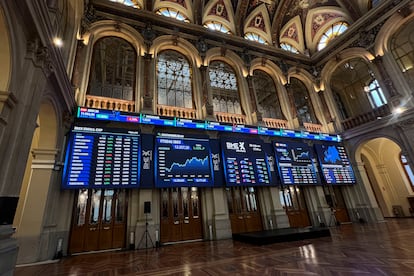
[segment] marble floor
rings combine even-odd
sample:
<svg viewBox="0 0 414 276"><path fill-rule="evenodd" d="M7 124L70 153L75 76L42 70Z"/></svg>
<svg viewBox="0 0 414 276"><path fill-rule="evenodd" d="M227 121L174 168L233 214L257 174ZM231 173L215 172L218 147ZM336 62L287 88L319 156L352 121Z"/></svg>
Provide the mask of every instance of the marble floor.
<svg viewBox="0 0 414 276"><path fill-rule="evenodd" d="M389 219L382 223L368 224L348 224L330 228L331 237L327 237L293 242L288 242L259 246L228 240L186 243L164 246L158 249L118 251L80 255L65 257L54 263L16 267L15 276L42 275L98 275L102 276L123 275L397 275L414 275L414 218L402 218L400 219Z"/></svg>

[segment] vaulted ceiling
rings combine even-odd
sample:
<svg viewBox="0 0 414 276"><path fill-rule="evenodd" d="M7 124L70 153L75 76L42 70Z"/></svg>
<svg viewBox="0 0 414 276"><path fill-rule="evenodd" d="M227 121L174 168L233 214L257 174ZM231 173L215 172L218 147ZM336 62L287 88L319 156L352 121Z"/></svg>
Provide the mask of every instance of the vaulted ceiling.
<svg viewBox="0 0 414 276"><path fill-rule="evenodd" d="M317 45L320 39L329 27L339 23L344 22L347 26L351 25L370 10L379 1L367 0L193 0L109 0L113 2L120 2L126 5L137 5L140 9L163 14L179 14L179 18L184 16L189 24L203 25L212 24L215 30L220 30L236 36L245 37L249 34L261 38L256 40L268 45L273 45L278 48L283 44L289 44L303 54L311 55L317 51ZM164 9L165 13L159 13L160 9Z"/></svg>

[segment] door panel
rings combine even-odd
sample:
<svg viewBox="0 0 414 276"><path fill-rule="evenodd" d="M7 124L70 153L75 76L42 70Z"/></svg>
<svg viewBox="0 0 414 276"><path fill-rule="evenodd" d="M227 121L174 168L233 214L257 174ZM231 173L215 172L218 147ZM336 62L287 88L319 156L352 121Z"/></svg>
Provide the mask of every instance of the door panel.
<svg viewBox="0 0 414 276"><path fill-rule="evenodd" d="M202 239L202 225L199 195L198 188L194 187L189 188L187 187L181 187L177 188L166 188L161 190L161 228L160 239L162 243L198 239Z"/></svg>
<svg viewBox="0 0 414 276"><path fill-rule="evenodd" d="M101 215L101 220L99 238L99 249L101 250L113 248L112 247L113 221L113 212L112 205L114 194L114 190L104 190L102 202Z"/></svg>
<svg viewBox="0 0 414 276"><path fill-rule="evenodd" d="M341 187L337 186L332 186L333 200L333 206L335 210L335 217L337 221L341 223L346 222L350 222L350 220L345 203L345 202L341 189Z"/></svg>
<svg viewBox="0 0 414 276"><path fill-rule="evenodd" d="M116 194L116 199L113 213L114 213L113 236L112 244L113 248L121 248L125 246L126 234L126 217L127 203L126 190L119 190Z"/></svg>
<svg viewBox="0 0 414 276"><path fill-rule="evenodd" d="M257 197L255 188L251 187L233 187L231 188L226 188L227 201L228 205L229 213L231 224L233 234L248 232L259 231L263 230L261 215L258 206Z"/></svg>
<svg viewBox="0 0 414 276"><path fill-rule="evenodd" d="M280 191L280 199L283 206L289 219L290 227L294 228L299 227L306 227L311 225L306 206L305 199L300 187L294 186L289 186Z"/></svg>
<svg viewBox="0 0 414 276"><path fill-rule="evenodd" d="M126 212L127 205L126 202L126 192L123 190L88 190L80 190L76 199L72 222L71 237L69 252L75 253L125 247Z"/></svg>
<svg viewBox="0 0 414 276"><path fill-rule="evenodd" d="M72 224L71 237L69 247L72 251L71 253L75 252L79 252L83 251L83 247L85 238L86 223L87 215L90 212L87 210L88 204L88 189L84 189L80 190L76 199L76 203L74 205L74 216Z"/></svg>
<svg viewBox="0 0 414 276"><path fill-rule="evenodd" d="M100 219L100 214L101 198L102 190L93 190L92 193L89 211L85 239L85 244L84 251L91 251L99 249L99 241Z"/></svg>

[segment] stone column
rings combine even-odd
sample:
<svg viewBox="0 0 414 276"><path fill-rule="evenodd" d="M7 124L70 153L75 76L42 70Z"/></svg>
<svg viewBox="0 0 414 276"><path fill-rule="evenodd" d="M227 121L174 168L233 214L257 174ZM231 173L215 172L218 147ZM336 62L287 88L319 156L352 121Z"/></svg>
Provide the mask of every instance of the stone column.
<svg viewBox="0 0 414 276"><path fill-rule="evenodd" d="M28 184L27 191L22 199L24 202L21 213L22 215L19 226L17 224L16 236L19 240L20 246L18 259L18 263L30 263L38 261L42 250L46 250L40 246L41 242L40 242L42 231L43 233L44 220L47 213L46 206L47 199L52 176L55 173L54 168L55 160L58 153L58 149L49 149L39 148L32 150L32 157L33 155L30 177Z"/></svg>
<svg viewBox="0 0 414 276"><path fill-rule="evenodd" d="M282 190L278 187L270 187L270 192L272 201L272 205L273 207L271 211L272 215L275 217L275 221L273 222L274 228L287 228L290 226L289 219L284 208L283 207L280 201L280 190Z"/></svg>
<svg viewBox="0 0 414 276"><path fill-rule="evenodd" d="M214 232L213 236L217 239L224 239L231 238L232 236L231 222L230 221L227 206L226 207L227 202L225 193L224 189L220 188L214 188L212 192L213 194L213 202L212 206L214 206L213 215L213 226Z"/></svg>
<svg viewBox="0 0 414 276"><path fill-rule="evenodd" d="M18 248L16 241L12 238L13 230L12 225L15 214L28 155L36 123L36 119L39 109L47 79L51 71L51 67L48 49L41 45L37 39L27 42L26 54L23 53L21 59L21 66L14 71L17 78L21 77L22 81L13 84L13 91L1 91L0 96L0 214L0 275L12 275L14 267L16 263Z"/></svg>
<svg viewBox="0 0 414 276"><path fill-rule="evenodd" d="M214 113L213 100L212 93L210 85L210 81L208 69L208 66L201 65L200 70L202 82L203 103L205 109L206 119L211 120L215 120Z"/></svg>
<svg viewBox="0 0 414 276"><path fill-rule="evenodd" d="M153 59L151 54L146 53L144 57L144 85L143 83L144 91L142 107L142 112L152 114L154 113L153 108L154 93L153 88L153 81L155 81L155 77L153 74Z"/></svg>
<svg viewBox="0 0 414 276"><path fill-rule="evenodd" d="M263 121L262 120L262 115L258 109L258 105L256 99L256 95L253 83L253 77L249 75L246 78L248 85L249 93L250 97L251 107L252 113L255 113L256 114L257 124L260 125L264 125Z"/></svg>
<svg viewBox="0 0 414 276"><path fill-rule="evenodd" d="M380 76L380 78L378 81L384 85L391 99L395 98L400 96L395 87L384 65L382 56L377 56L373 61L374 65L375 64Z"/></svg>

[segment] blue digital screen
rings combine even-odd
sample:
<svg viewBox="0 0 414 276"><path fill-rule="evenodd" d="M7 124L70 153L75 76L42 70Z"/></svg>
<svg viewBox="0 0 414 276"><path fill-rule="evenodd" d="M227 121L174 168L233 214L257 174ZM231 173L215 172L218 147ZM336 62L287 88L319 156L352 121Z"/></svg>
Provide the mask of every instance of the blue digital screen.
<svg viewBox="0 0 414 276"><path fill-rule="evenodd" d="M66 154L62 184L62 188L67 189L92 188L133 188L139 186L140 142L139 135L136 131L120 130L106 130L102 128L75 126L70 135Z"/></svg>
<svg viewBox="0 0 414 276"><path fill-rule="evenodd" d="M82 107L78 107L77 118L112 121L133 123L140 124L147 124L163 126L187 128L192 129L202 129L214 131L241 133L247 134L288 137L289 138L297 138L335 142L340 142L342 138L338 135L335 135L319 133L311 133L302 131L298 131L286 129L276 129L264 127L240 125L213 121L207 121L174 117L145 114L130 113L126 112Z"/></svg>
<svg viewBox="0 0 414 276"><path fill-rule="evenodd" d="M222 144L223 158L226 182L227 186L267 186L271 184L269 169L266 159L266 155L261 140L256 140L229 138L222 138L221 142Z"/></svg>
<svg viewBox="0 0 414 276"><path fill-rule="evenodd" d="M155 185L158 187L174 187L185 186L189 187L194 186L200 187L213 186L213 179L212 175L211 164L209 140L206 138L190 138L183 135L175 134L161 134L156 137L156 164Z"/></svg>
<svg viewBox="0 0 414 276"><path fill-rule="evenodd" d="M304 143L282 142L274 142L273 144L276 158L282 183L286 185L307 184L319 184L313 159L313 155L312 148Z"/></svg>
<svg viewBox="0 0 414 276"><path fill-rule="evenodd" d="M355 184L355 177L347 154L345 149L342 145L328 144L316 144L314 145L321 167L322 173L327 184Z"/></svg>

